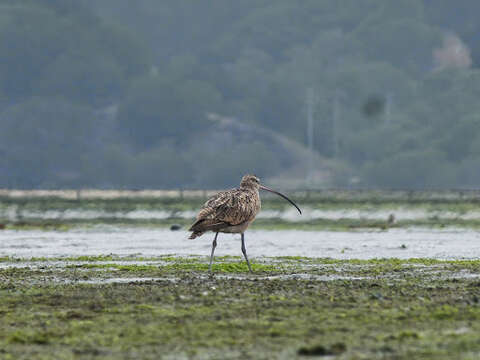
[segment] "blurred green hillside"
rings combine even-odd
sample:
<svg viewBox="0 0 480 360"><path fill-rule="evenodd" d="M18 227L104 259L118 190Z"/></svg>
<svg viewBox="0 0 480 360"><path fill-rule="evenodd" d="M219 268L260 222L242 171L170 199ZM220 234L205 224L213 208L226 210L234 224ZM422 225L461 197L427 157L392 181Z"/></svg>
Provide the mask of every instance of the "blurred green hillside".
<svg viewBox="0 0 480 360"><path fill-rule="evenodd" d="M330 187L432 188L471 188L480 183L480 2L476 0L449 1L445 0L240 0L136 0L0 0L0 187L19 188L141 188L222 187L235 185L246 171L268 179L291 177L298 186L304 186L310 157L307 148L307 113L312 110L314 122L314 171L309 186ZM207 114L235 118L235 127L226 127ZM294 145L281 146L285 137Z"/></svg>

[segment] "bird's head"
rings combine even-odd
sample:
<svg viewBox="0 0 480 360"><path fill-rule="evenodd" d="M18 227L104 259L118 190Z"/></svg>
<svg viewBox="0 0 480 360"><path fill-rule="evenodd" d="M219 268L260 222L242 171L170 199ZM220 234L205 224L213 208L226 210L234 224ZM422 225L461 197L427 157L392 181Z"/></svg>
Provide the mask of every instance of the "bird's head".
<svg viewBox="0 0 480 360"><path fill-rule="evenodd" d="M258 177L254 175L246 174L248 175L243 176L243 177L240 183L240 188L247 188L251 189L256 190L258 191L260 186L260 181Z"/></svg>
<svg viewBox="0 0 480 360"><path fill-rule="evenodd" d="M246 174L248 175L243 176L243 177L240 184L240 188L243 189L250 189L255 190L257 191L261 189L264 190L274 193L280 196L292 204L299 212L301 215L301 211L299 207L291 200L287 197L281 193L265 186L260 184L260 182L259 178L254 175Z"/></svg>

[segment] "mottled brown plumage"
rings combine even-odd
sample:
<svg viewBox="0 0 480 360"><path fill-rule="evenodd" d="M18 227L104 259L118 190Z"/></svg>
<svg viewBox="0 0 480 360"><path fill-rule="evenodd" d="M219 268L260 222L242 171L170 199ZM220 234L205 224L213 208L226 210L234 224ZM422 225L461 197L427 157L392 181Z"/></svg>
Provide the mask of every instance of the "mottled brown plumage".
<svg viewBox="0 0 480 360"><path fill-rule="evenodd" d="M188 231L192 231L190 240L200 236L207 231L230 233L243 233L255 218L261 207L261 202L259 194L259 182L258 178L252 175L247 175L242 178L240 187L218 193L211 198L205 203L197 216L197 220Z"/></svg>
<svg viewBox="0 0 480 360"><path fill-rule="evenodd" d="M189 239L193 239L202 235L208 231L212 231L216 233L212 245L212 250L210 260L210 271L211 273L214 250L216 246L216 241L219 232L228 233L241 233L242 246L241 248L246 260L250 273L252 270L245 250L244 232L248 227L251 222L253 222L261 207L261 202L259 194L259 189L263 189L275 193L284 198L297 208L300 213L302 212L295 203L282 194L266 187L260 184L259 179L253 175L246 175L241 179L240 187L218 193L208 200L203 206L198 214L195 222L189 229L192 233Z"/></svg>

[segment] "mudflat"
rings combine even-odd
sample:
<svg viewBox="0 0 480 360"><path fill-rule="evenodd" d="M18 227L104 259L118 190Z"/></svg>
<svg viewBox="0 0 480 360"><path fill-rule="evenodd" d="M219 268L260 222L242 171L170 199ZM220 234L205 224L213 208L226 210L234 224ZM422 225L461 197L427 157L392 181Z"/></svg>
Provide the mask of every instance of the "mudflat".
<svg viewBox="0 0 480 360"><path fill-rule="evenodd" d="M208 273L207 257L187 257L165 256L146 258L132 256L122 257L109 255L51 258L2 258L0 264L0 359L149 359L300 359L316 356L344 359L477 359L480 355L480 260L388 259L344 260L326 258L290 257L254 258L252 275L240 257L216 257L213 276Z"/></svg>

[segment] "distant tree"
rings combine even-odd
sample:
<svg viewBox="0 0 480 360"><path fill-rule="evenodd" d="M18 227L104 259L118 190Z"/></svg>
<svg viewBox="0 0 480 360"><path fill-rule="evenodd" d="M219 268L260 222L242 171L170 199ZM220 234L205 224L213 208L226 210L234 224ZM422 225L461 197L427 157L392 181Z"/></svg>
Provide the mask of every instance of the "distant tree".
<svg viewBox="0 0 480 360"><path fill-rule="evenodd" d="M374 61L384 61L389 63L396 67L402 68L412 74L417 76L431 70L434 66L432 56L432 50L442 46L442 33L440 30L430 26L419 20L408 19L397 19L387 22L383 22L363 28L356 33L357 38L361 41L364 48L370 59Z"/></svg>
<svg viewBox="0 0 480 360"><path fill-rule="evenodd" d="M202 186L206 184L213 187L219 187L236 186L241 178L246 173L252 173L262 178L274 173L282 168L282 159L277 156L264 144L258 141L254 141L250 143L237 143L233 142L230 146L225 148L220 153L218 150L212 151L212 149L193 147L194 151L189 152L191 168L197 176L192 179L194 186Z"/></svg>
<svg viewBox="0 0 480 360"><path fill-rule="evenodd" d="M409 151L401 152L379 162L372 162L364 167L364 181L372 186L387 188L411 188L424 189L451 186L453 182L453 172L450 170L443 153L435 150L427 150L421 152Z"/></svg>
<svg viewBox="0 0 480 360"><path fill-rule="evenodd" d="M76 5L72 2L67 3L42 1L38 2L25 1L2 6L0 20L0 53L2 57L0 64L0 91L10 103L21 101L31 96L64 96L73 101L84 102L97 106L118 97L129 77L143 75L148 69L148 52L126 32L112 26L103 25L100 19L96 17L83 6Z"/></svg>
<svg viewBox="0 0 480 360"><path fill-rule="evenodd" d="M2 6L0 20L0 52L2 59L0 63L0 87L11 102L31 96L34 92L33 84L47 65L55 59L61 52L66 40L67 27L59 23L52 11L32 5L28 6L18 4Z"/></svg>
<svg viewBox="0 0 480 360"><path fill-rule="evenodd" d="M314 149L335 163L333 178L339 186L351 186L351 177L361 178L362 184L381 187L472 186L478 178L472 169L480 157L478 114L480 110L480 37L477 0L465 0L460 3L444 0L361 0L285 0L207 0L199 2L188 0L23 0L0 0L0 170L4 186L117 186L140 187L216 184L221 187L236 182L243 171L254 171L263 177L283 173L292 165L287 155L278 160L264 139L238 144L219 130L224 152L213 151L206 142L199 146L194 140L204 137L211 124L205 113L216 112L237 118L253 127L268 128L301 142L306 143L306 92L314 88Z"/></svg>
<svg viewBox="0 0 480 360"><path fill-rule="evenodd" d="M0 150L3 154L6 173L0 180L3 186L14 185L24 187L60 186L81 181L81 175L80 156L91 153L100 146L96 140L94 129L95 116L89 107L79 106L58 98L33 98L25 102L15 105L0 114Z"/></svg>
<svg viewBox="0 0 480 360"><path fill-rule="evenodd" d="M400 152L403 143L402 135L403 135L398 126L388 126L382 125L374 129L366 129L355 134L350 134L347 136L342 149L342 155L354 164L361 166L369 162L378 162L392 157Z"/></svg>
<svg viewBox="0 0 480 360"><path fill-rule="evenodd" d="M125 102L120 108L118 121L120 130L137 149L148 149L166 138L172 138L180 140L206 127L209 123L206 117L207 112L215 112L221 102L221 96L217 90L209 84L201 81L189 80L178 82L165 79L160 76L140 79L129 91Z"/></svg>
<svg viewBox="0 0 480 360"><path fill-rule="evenodd" d="M460 161L470 156L472 152L472 147L475 146L474 141L477 140L480 135L480 113L468 115L460 119L452 125L448 132L444 133L439 142L439 148L443 150L447 154L447 158L452 161Z"/></svg>
<svg viewBox="0 0 480 360"><path fill-rule="evenodd" d="M291 136L298 139L303 140L305 135L305 118L302 114L302 108L305 103L305 97L304 92L300 93L294 92L283 84L273 80L269 85L268 90L260 102L257 115L263 124L270 128L283 133L287 133Z"/></svg>
<svg viewBox="0 0 480 360"><path fill-rule="evenodd" d="M435 72L426 77L419 87L418 96L425 106L430 107L430 114L426 117L422 119L418 119L419 122L428 122L432 128L432 131L441 131L455 125L461 118L474 113L480 112L480 105L477 100L480 95L480 71L467 69L452 69Z"/></svg>
<svg viewBox="0 0 480 360"><path fill-rule="evenodd" d="M41 77L37 80L35 92L51 96L57 96L61 95L78 102L83 102L97 107L104 106L117 100L122 94L123 90L126 86L126 80L122 71L118 64L112 58L88 55L71 53L61 54L57 59L47 66Z"/></svg>
<svg viewBox="0 0 480 360"><path fill-rule="evenodd" d="M136 154L133 158L134 161L129 169L129 180L130 186L144 188L181 188L183 184L191 184L194 177L192 170L192 164L189 160L185 151L171 144L164 143L148 151Z"/></svg>

